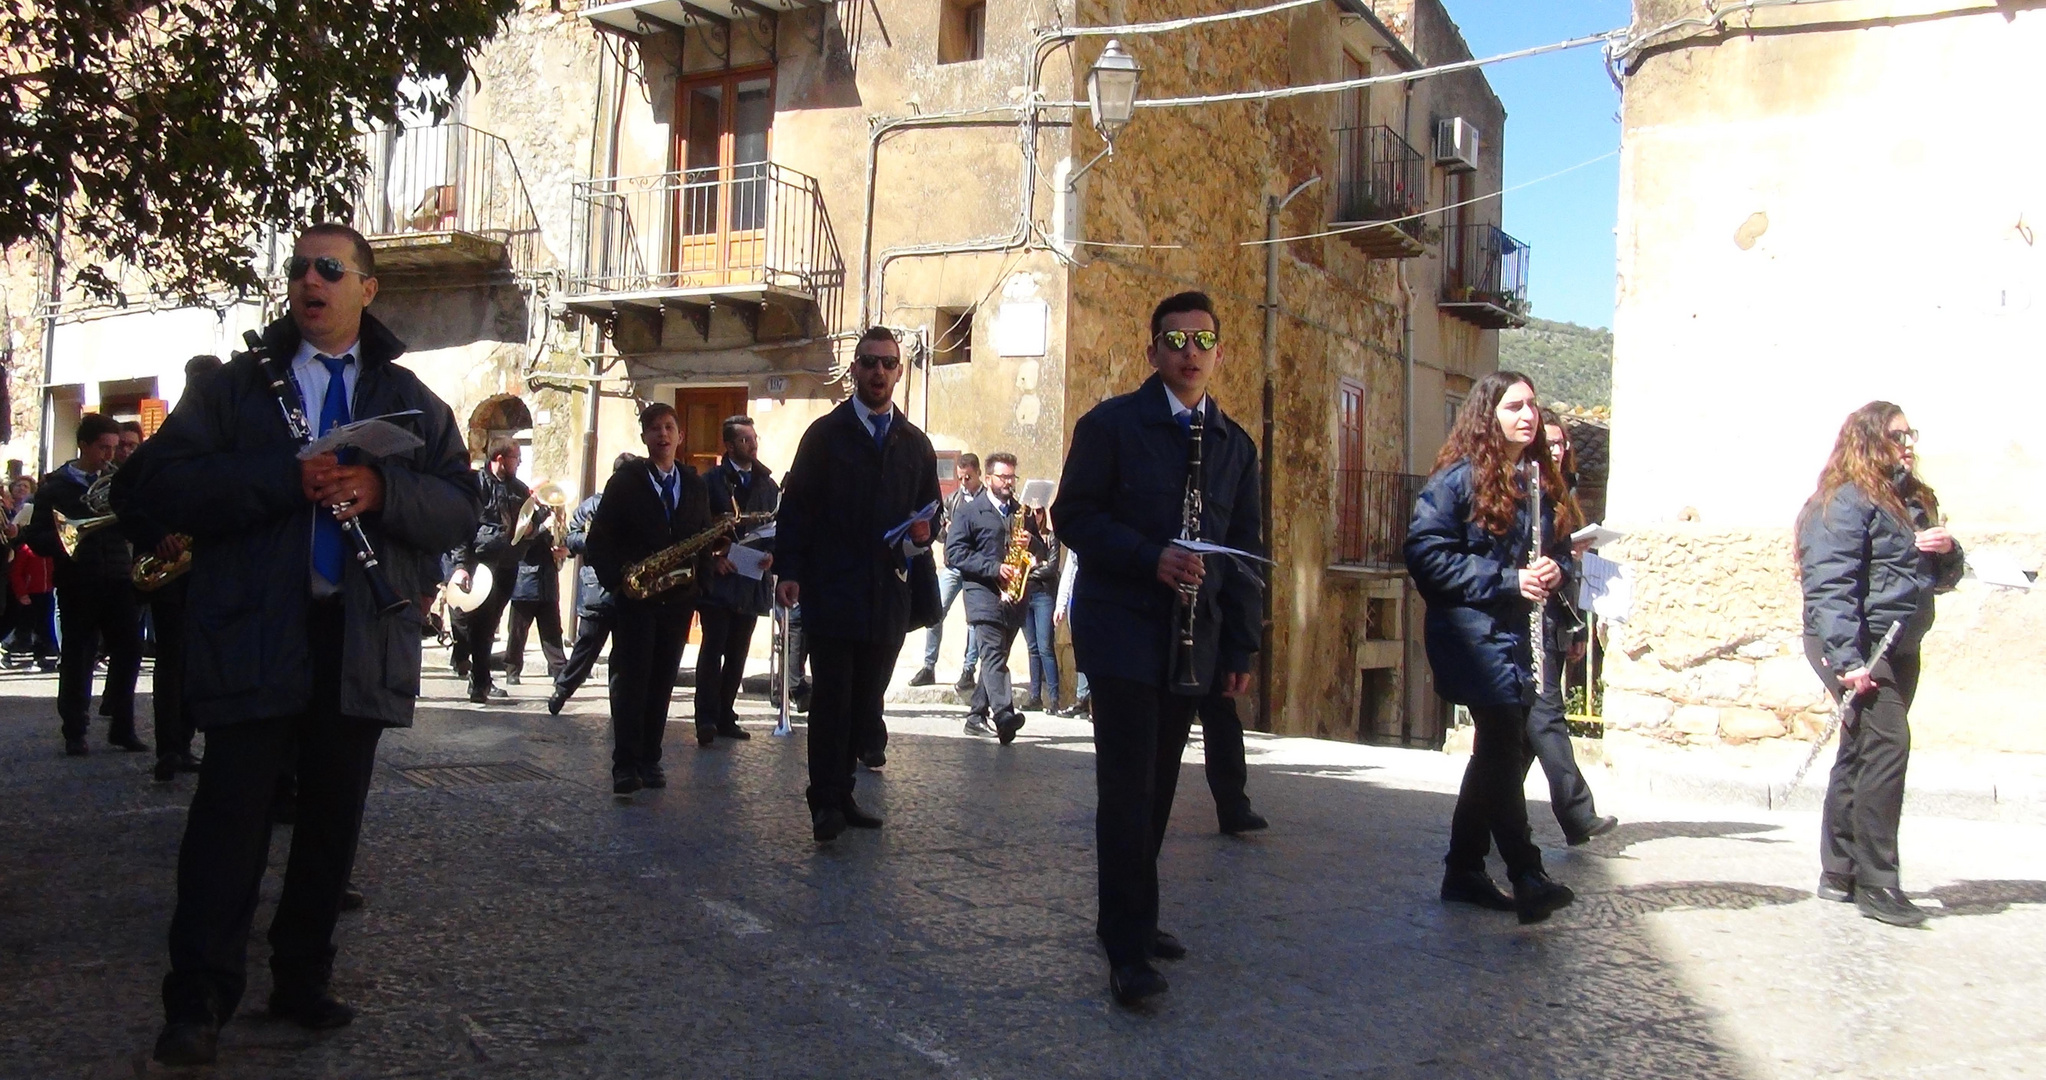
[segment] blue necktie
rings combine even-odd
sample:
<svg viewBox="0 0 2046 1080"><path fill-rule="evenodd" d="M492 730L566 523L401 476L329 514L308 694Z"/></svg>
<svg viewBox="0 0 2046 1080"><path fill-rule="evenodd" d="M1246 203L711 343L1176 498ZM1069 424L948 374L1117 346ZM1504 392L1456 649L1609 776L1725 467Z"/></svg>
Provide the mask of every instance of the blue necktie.
<svg viewBox="0 0 2046 1080"><path fill-rule="evenodd" d="M1191 434L1191 424L1193 413L1191 409L1176 414L1176 419L1178 423L1186 433Z"/></svg>
<svg viewBox="0 0 2046 1080"><path fill-rule="evenodd" d="M679 470L670 473L660 479L660 485L664 504L671 520L678 502Z"/></svg>
<svg viewBox="0 0 2046 1080"><path fill-rule="evenodd" d="M892 417L892 412L888 414L875 414L872 419L874 434L874 438L877 449L885 451L886 438Z"/></svg>
<svg viewBox="0 0 2046 1080"><path fill-rule="evenodd" d="M313 545L313 564L316 571L328 582L340 585L344 563L344 539L341 525L331 513L316 509ZM328 370L329 378L322 404L320 434L324 434L337 426L350 422L349 401L343 373L349 361L347 357L335 358L321 354L315 357ZM338 456L343 464L352 464L354 456L351 451L342 451Z"/></svg>

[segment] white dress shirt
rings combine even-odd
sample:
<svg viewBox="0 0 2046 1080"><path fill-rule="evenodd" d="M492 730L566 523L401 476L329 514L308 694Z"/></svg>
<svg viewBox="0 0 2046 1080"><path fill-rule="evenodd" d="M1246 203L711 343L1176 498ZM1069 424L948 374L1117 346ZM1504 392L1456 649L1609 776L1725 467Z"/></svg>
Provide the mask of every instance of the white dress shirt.
<svg viewBox="0 0 2046 1080"><path fill-rule="evenodd" d="M315 358L322 354L310 342L302 342L289 370L299 389L308 422L315 439L322 433L323 407L330 380L329 369ZM359 346L358 340L336 354L327 354L336 359L347 358L351 361L343 369L343 379L352 418L355 396L361 364L357 351Z"/></svg>

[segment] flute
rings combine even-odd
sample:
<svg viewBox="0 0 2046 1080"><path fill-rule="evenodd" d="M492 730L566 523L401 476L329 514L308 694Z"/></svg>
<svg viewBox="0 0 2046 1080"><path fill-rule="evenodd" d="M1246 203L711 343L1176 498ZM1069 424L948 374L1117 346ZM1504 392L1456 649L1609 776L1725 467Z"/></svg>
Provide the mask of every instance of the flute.
<svg viewBox="0 0 2046 1080"><path fill-rule="evenodd" d="M1531 671L1533 678L1535 698L1539 698L1545 689L1546 667L1545 624L1546 604L1546 600L1533 603L1529 619L1529 637L1531 648ZM1531 568L1543 555L1543 534L1541 473L1539 461L1532 461L1530 471L1529 485L1531 514L1530 543L1528 564Z"/></svg>

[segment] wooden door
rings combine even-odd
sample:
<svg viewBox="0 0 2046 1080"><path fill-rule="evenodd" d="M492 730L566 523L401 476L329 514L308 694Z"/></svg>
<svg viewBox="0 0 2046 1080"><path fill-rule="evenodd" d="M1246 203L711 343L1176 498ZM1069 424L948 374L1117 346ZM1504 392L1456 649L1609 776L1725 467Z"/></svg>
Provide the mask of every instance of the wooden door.
<svg viewBox="0 0 2046 1080"><path fill-rule="evenodd" d="M681 426L682 438L677 460L690 465L700 473L706 473L717 464L722 455L722 424L726 418L745 414L748 403L747 389L742 387L704 387L677 389L675 404Z"/></svg>
<svg viewBox="0 0 2046 1080"><path fill-rule="evenodd" d="M686 83L679 87L674 162L677 169L675 263L677 285L684 287L725 284L757 280L765 258L765 232L771 191L768 162L774 108L772 72L757 71Z"/></svg>

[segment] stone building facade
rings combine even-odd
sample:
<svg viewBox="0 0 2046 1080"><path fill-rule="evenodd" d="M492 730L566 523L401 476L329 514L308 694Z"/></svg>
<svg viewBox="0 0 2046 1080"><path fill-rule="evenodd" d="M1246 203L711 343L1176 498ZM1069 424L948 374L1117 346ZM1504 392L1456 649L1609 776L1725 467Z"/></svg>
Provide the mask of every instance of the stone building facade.
<svg viewBox="0 0 2046 1080"><path fill-rule="evenodd" d="M1608 724L1686 743L1808 736L1822 724L1826 705L1799 647L1800 597L1789 532L1847 413L1873 398L1898 402L1923 434L1920 465L1963 545L2038 569L2046 552L2046 446L2024 392L2036 366L2046 275L2031 223L2046 200L2046 148L2008 134L2024 123L2010 103L2029 99L2046 13L1937 3L1856 2L1756 10L1716 25L1678 24L1693 6L1676 0L1637 0L1633 45L1619 54L1624 103L1609 520L1632 533L1616 553L1635 568L1634 612L1610 650ZM2029 682L2046 661L2046 595L1967 582L1941 600L1912 726L1917 745L2046 751ZM1911 259L1907 236L1937 237L1937 258Z"/></svg>

